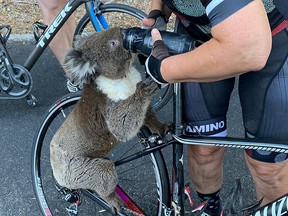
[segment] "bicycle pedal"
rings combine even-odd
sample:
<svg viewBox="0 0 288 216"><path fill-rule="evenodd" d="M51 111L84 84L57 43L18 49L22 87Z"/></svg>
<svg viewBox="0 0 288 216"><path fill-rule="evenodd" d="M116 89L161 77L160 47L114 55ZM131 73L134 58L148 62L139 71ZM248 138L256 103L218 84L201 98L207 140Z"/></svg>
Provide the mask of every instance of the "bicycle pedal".
<svg viewBox="0 0 288 216"><path fill-rule="evenodd" d="M76 202L70 205L70 206L66 208L66 210L68 214L68 215L72 216L76 216L78 214L79 210L79 204L80 203Z"/></svg>
<svg viewBox="0 0 288 216"><path fill-rule="evenodd" d="M56 184L55 186L57 191L62 195L63 195L63 199L68 202L70 203L74 203L77 202L79 206L81 202L80 197L80 195L78 191L76 190L72 190L65 187L62 187Z"/></svg>
<svg viewBox="0 0 288 216"><path fill-rule="evenodd" d="M64 200L68 202L73 203L78 202L78 206L80 203L80 194L79 196L78 192L72 191L72 192L65 195Z"/></svg>

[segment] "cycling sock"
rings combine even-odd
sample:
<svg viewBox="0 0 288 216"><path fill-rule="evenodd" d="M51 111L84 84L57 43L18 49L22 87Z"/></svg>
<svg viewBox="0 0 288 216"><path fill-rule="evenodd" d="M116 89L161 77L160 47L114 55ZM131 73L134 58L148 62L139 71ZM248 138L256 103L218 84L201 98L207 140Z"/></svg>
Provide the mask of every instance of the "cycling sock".
<svg viewBox="0 0 288 216"><path fill-rule="evenodd" d="M197 192L198 196L200 199L201 203L205 201L209 200L209 202L206 209L210 211L211 211L215 212L214 211L218 212L219 210L219 213L221 209L220 200L220 190L219 190L214 193L208 194L204 194Z"/></svg>

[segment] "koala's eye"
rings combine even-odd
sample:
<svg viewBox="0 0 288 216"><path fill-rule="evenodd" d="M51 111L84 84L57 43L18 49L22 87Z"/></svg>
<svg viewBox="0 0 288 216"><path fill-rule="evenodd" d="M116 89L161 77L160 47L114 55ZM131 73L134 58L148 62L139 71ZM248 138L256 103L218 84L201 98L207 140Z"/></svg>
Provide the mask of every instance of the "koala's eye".
<svg viewBox="0 0 288 216"><path fill-rule="evenodd" d="M115 49L119 46L119 41L117 40L110 40L109 43L110 49L114 50Z"/></svg>

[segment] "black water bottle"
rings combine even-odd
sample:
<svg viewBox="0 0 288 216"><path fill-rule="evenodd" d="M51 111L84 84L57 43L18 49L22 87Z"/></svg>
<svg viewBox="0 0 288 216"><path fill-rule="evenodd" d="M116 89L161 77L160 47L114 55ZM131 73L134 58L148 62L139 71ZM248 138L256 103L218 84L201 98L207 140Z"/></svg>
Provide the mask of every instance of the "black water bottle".
<svg viewBox="0 0 288 216"><path fill-rule="evenodd" d="M123 44L124 48L132 52L136 53L140 53L147 56L150 55L153 45L153 43L151 35L151 29L143 29L136 27L132 27L134 28L123 29L121 30L123 37ZM195 45L195 41L191 36L175 33L174 32L160 31L161 35L166 46L167 46L168 50L171 55L176 54L184 53L194 49Z"/></svg>

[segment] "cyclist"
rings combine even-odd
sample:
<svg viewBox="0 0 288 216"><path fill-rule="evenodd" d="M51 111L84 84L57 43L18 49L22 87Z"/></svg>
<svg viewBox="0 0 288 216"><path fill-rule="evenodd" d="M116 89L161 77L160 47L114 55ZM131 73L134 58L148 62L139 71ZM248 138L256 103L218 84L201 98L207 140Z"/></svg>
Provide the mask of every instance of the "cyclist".
<svg viewBox="0 0 288 216"><path fill-rule="evenodd" d="M288 90L288 31L287 27L288 1L270 0L189 0L152 0L151 9L148 18L143 19L143 25L149 27L159 27L154 25L159 19L167 20L172 10L180 20L178 31L182 33L189 34L197 40L201 40L203 44L192 51L179 55L169 56L166 48L157 29L152 30L154 45L152 53L146 61L146 70L157 83L164 83L183 82L183 117L188 126L186 131L187 135L192 135L200 131L203 135L216 136L227 136L226 117L231 92L234 86L234 77L239 75L239 93L246 136L250 138L256 137L283 140L288 140ZM201 201L211 199L204 215L222 215L219 194L223 179L223 161L224 149L219 147L188 146L188 166L192 181ZM258 199L264 197L261 206L288 192L288 165L287 154L251 150L247 150L245 156L248 167L255 183ZM217 129L209 126L218 125Z"/></svg>
<svg viewBox="0 0 288 216"><path fill-rule="evenodd" d="M72 13L72 15L66 22L59 31L53 39L49 45L52 51L56 57L59 62L62 62L62 60L65 54L71 46L73 41L74 31L75 33L76 25L75 17ZM50 25L53 21L55 18L64 7L68 0L38 0L38 2L43 14L43 20L45 24ZM67 83L67 87L70 92L75 92L79 90L79 87L75 85L71 82L68 79Z"/></svg>

